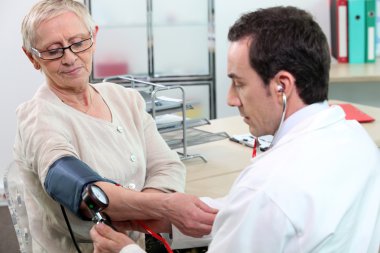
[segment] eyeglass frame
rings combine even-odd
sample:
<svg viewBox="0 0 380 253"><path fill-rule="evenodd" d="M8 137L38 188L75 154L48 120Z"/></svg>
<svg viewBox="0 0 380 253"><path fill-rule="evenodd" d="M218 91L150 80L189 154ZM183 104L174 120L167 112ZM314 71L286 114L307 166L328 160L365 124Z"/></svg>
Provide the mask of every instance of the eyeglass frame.
<svg viewBox="0 0 380 253"><path fill-rule="evenodd" d="M75 54L83 52L91 48L93 44L93 36L94 35L90 34L90 38L85 39L78 42L73 43L70 45L66 47L63 47L49 50L41 51L41 52L36 49L32 47L31 49L34 54L41 59L46 60L55 60L59 59L63 57L66 49L70 49L71 52ZM87 48L83 50L76 52L75 53L71 47L76 44L81 43L88 40L91 40L91 45ZM56 58L51 59L47 59L42 57L42 53L48 52L51 51L56 51L58 50L62 50L62 55Z"/></svg>

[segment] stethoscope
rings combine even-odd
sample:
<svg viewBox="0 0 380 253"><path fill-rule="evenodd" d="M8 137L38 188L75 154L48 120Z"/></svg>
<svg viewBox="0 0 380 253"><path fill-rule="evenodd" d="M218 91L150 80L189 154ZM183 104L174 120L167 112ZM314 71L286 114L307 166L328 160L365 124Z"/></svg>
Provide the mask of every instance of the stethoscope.
<svg viewBox="0 0 380 253"><path fill-rule="evenodd" d="M279 124L279 125L273 136L272 141L271 139L270 144L265 147L259 149L264 152L273 147L274 143L278 136L278 134L283 124L287 107L287 98L285 92L284 94L284 89L282 85L278 85L277 87L277 91L282 93L282 101L283 105L281 118Z"/></svg>

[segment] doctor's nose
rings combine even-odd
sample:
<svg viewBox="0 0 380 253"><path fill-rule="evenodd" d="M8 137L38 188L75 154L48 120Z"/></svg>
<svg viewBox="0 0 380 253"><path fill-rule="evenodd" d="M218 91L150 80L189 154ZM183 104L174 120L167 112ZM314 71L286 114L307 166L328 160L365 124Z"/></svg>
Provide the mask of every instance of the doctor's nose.
<svg viewBox="0 0 380 253"><path fill-rule="evenodd" d="M240 100L236 93L237 92L233 89L232 85L231 85L228 92L227 97L227 104L232 107L239 107L241 104Z"/></svg>

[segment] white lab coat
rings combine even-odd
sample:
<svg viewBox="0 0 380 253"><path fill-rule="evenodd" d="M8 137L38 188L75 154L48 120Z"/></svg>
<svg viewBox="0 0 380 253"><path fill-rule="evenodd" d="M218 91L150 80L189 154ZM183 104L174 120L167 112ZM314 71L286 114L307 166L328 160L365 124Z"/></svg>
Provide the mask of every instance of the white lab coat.
<svg viewBox="0 0 380 253"><path fill-rule="evenodd" d="M321 111L301 121L280 138L273 148L254 159L251 165L244 170L234 184L226 200L224 207L220 210L213 228L213 239L208 252L260 252L292 252L342 252L346 253L377 252L380 240L380 162L379 151L366 132L357 122L344 120L344 113L338 106Z"/></svg>
<svg viewBox="0 0 380 253"><path fill-rule="evenodd" d="M251 164L238 177L224 201L216 218L211 235L212 241L209 247L209 253L237 252L242 253L278 253L282 252L291 253L325 253L329 252L360 253L377 253L380 241L380 158L379 151L364 129L355 121L345 121L343 110L338 106L329 107L326 102L307 107L287 120L274 147L253 159ZM174 230L174 245L195 246L189 237L183 237Z"/></svg>

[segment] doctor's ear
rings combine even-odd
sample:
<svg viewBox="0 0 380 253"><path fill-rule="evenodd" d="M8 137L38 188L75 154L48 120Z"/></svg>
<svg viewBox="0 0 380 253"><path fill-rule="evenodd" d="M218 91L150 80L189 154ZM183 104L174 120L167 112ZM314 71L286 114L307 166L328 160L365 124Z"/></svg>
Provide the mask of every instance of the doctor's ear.
<svg viewBox="0 0 380 253"><path fill-rule="evenodd" d="M274 90L278 93L286 93L286 95L289 95L292 91L294 87L295 83L295 79L294 77L291 73L287 71L281 70L275 75L273 79L275 86Z"/></svg>

